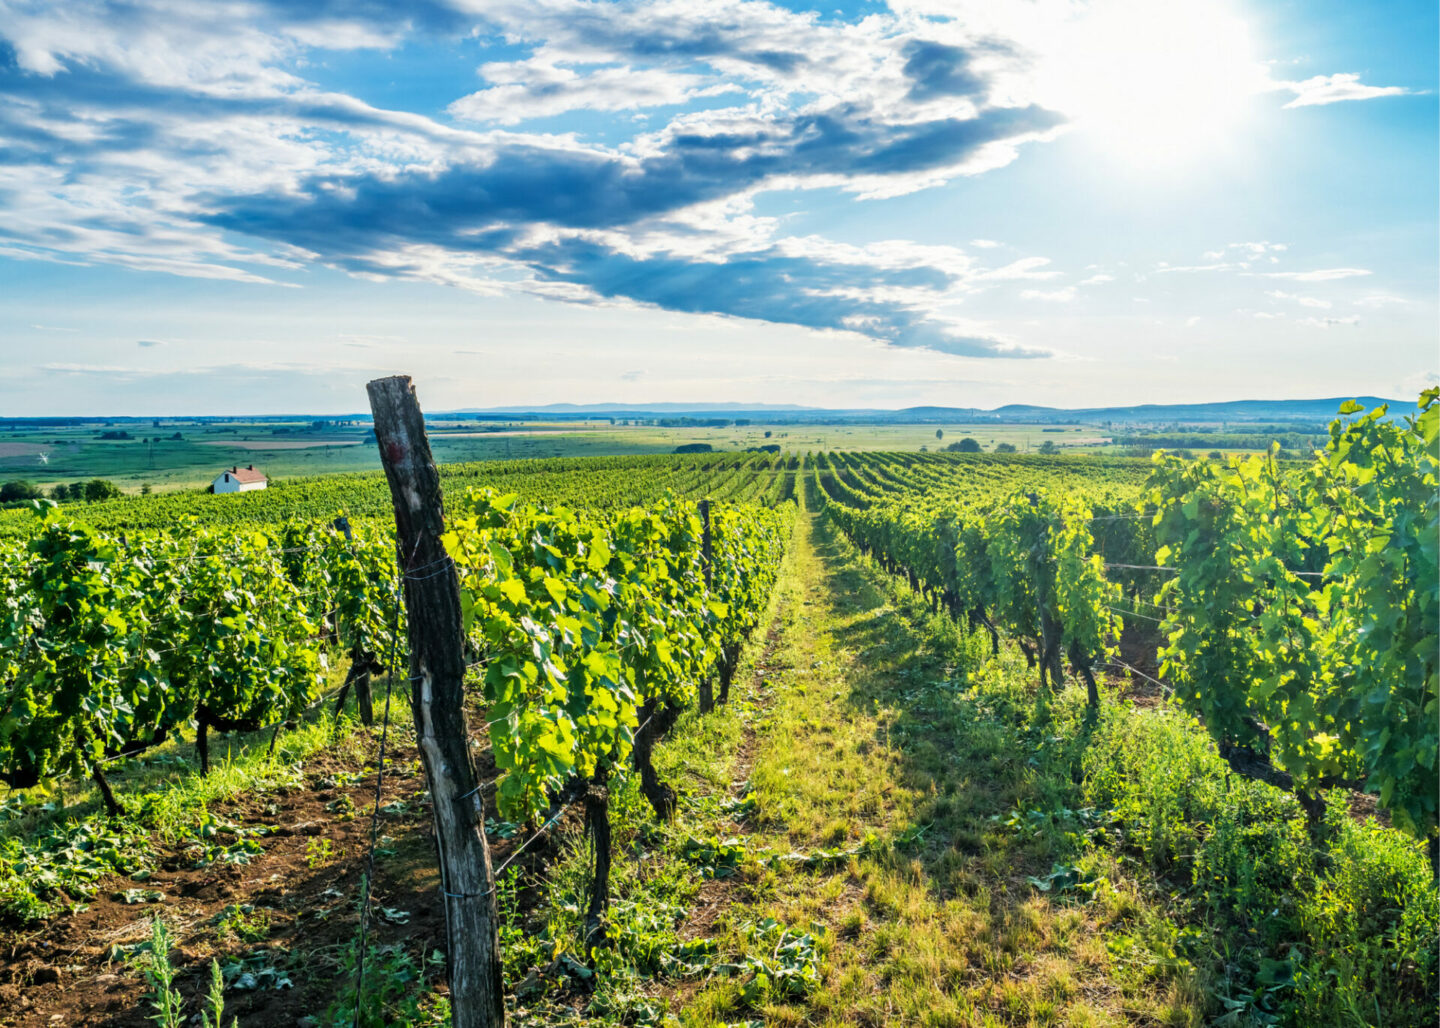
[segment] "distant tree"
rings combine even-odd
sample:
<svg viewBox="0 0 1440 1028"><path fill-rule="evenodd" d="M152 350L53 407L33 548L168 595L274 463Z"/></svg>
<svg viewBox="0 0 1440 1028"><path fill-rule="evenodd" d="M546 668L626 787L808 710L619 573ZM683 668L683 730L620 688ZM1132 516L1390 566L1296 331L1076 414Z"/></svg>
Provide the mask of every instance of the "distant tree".
<svg viewBox="0 0 1440 1028"><path fill-rule="evenodd" d="M142 483L140 494L146 496L151 495L152 491L152 487L150 483Z"/></svg>
<svg viewBox="0 0 1440 1028"><path fill-rule="evenodd" d="M919 448L919 452L928 452L928 447L922 444Z"/></svg>
<svg viewBox="0 0 1440 1028"><path fill-rule="evenodd" d="M1051 455L1057 454L1061 451L1059 447L1053 440L1045 440L1038 448L1038 453L1042 454Z"/></svg>
<svg viewBox="0 0 1440 1028"><path fill-rule="evenodd" d="M772 434L772 430L766 430L764 433L764 438L771 438Z"/></svg>
<svg viewBox="0 0 1440 1028"><path fill-rule="evenodd" d="M1001 442L996 444L993 452L998 453L1013 453L1017 452L1016 448L1013 444L1006 442Z"/></svg>
<svg viewBox="0 0 1440 1028"><path fill-rule="evenodd" d="M182 440L183 438L181 432L177 431L169 438L172 440Z"/></svg>
<svg viewBox="0 0 1440 1028"><path fill-rule="evenodd" d="M107 480L97 478L86 482L83 487L83 498L87 501L93 502L115 498L121 495L121 491L114 483Z"/></svg>
<svg viewBox="0 0 1440 1028"><path fill-rule="evenodd" d="M935 439L939 440L943 439L944 434L942 429L937 429L935 432Z"/></svg>
<svg viewBox="0 0 1440 1028"><path fill-rule="evenodd" d="M966 437L958 441L950 443L946 448L946 451L966 453L977 453L982 452L982 448L978 440L970 437Z"/></svg>
<svg viewBox="0 0 1440 1028"><path fill-rule="evenodd" d="M27 480L11 480L0 485L0 502L13 502L39 498L43 496L42 489Z"/></svg>
<svg viewBox="0 0 1440 1028"><path fill-rule="evenodd" d="M1224 454L1218 450L1213 450L1207 455L1209 460L1224 460Z"/></svg>
<svg viewBox="0 0 1440 1028"><path fill-rule="evenodd" d="M690 443L676 446L672 452L676 454L683 454L704 453L713 452L713 446L708 443Z"/></svg>

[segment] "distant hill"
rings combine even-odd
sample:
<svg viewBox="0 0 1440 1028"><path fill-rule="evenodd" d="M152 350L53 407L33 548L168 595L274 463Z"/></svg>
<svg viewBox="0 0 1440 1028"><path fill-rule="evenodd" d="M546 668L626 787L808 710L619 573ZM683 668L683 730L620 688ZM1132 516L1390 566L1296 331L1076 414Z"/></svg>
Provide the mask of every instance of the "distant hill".
<svg viewBox="0 0 1440 1028"><path fill-rule="evenodd" d="M616 403L577 404L569 403L558 403L539 406L504 406L489 408L464 408L453 413L522 413L597 414L646 412L651 413L707 413L740 411L747 412L770 411L811 411L820 409L791 404L683 403L668 402L648 404Z"/></svg>
<svg viewBox="0 0 1440 1028"><path fill-rule="evenodd" d="M513 406L442 413L474 417L547 417L555 419L613 417L633 419L725 416L786 423L859 424L912 424L982 422L1159 425L1211 423L1324 423L1336 418L1340 405L1351 397L1289 400L1244 400L1191 404L1147 404L1128 406L1083 408L1056 408L1016 403L992 409L953 406L920 406L896 410L815 408L796 405L703 403L607 404L555 404L533 407ZM1388 402L1394 415L1413 409L1412 401L1388 400L1371 396L1353 397L1368 408Z"/></svg>
<svg viewBox="0 0 1440 1028"><path fill-rule="evenodd" d="M648 420L692 418L698 420L739 419L778 424L949 424L992 421L1012 423L1142 425L1166 425L1216 423L1255 424L1326 423L1335 418L1339 407L1348 397L1293 400L1244 400L1191 404L1155 404L1084 408L1057 408L1016 403L992 409L956 406L920 406L901 409L831 409L790 404L692 403L679 402L518 405L489 408L469 408L427 412L430 419L462 419L505 421L554 421L603 419ZM98 424L131 425L152 421L149 416L0 418L0 427L34 429ZM164 420L209 423L274 423L312 420L317 414L164 416ZM1368 408L1389 402L1393 416L1414 410L1413 400L1386 400L1371 396L1353 397ZM370 414L360 412L320 415L321 420L369 423Z"/></svg>

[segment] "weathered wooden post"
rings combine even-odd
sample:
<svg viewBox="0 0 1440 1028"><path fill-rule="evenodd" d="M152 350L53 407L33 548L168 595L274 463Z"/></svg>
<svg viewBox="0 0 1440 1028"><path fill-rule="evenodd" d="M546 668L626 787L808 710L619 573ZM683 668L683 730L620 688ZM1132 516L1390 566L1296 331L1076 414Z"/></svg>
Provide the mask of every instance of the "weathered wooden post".
<svg viewBox="0 0 1440 1028"><path fill-rule="evenodd" d="M463 703L464 641L458 575L441 542L444 525L443 496L413 386L408 375L374 380L367 385L377 442L392 496L408 624L410 696L417 738L430 792L441 875L442 903L446 914L448 969L453 1025L457 1028L494 1028L505 1023L492 868L484 830L484 812Z"/></svg>

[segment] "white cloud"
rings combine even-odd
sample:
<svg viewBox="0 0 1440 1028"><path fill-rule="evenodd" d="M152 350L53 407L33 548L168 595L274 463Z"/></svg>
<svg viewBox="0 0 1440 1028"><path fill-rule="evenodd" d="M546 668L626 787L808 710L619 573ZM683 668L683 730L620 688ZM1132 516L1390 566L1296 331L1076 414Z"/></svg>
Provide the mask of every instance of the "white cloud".
<svg viewBox="0 0 1440 1028"><path fill-rule="evenodd" d="M979 238L971 240L971 245L978 248L988 249L998 247L1002 245L1001 243L993 240Z"/></svg>
<svg viewBox="0 0 1440 1028"><path fill-rule="evenodd" d="M1114 276L1102 273L1098 273L1090 276L1080 281L1078 285L1083 286L1103 284L1115 281Z"/></svg>
<svg viewBox="0 0 1440 1028"><path fill-rule="evenodd" d="M1261 277L1274 278L1302 282L1317 282L1337 280L1356 277L1368 276L1373 273L1367 269L1349 268L1333 268L1307 271L1275 272L1253 273Z"/></svg>
<svg viewBox="0 0 1440 1028"><path fill-rule="evenodd" d="M1155 273L1190 273L1235 270L1240 269L1242 265L1230 263L1214 263L1202 265L1194 265L1176 266L1161 262L1155 269Z"/></svg>
<svg viewBox="0 0 1440 1028"><path fill-rule="evenodd" d="M629 66L593 68L582 73L537 59L482 65L481 74L494 85L451 102L447 111L461 120L511 125L535 118L547 117L575 110L618 111L684 103L692 99L739 90L738 86L711 82L712 77L653 69L639 69Z"/></svg>
<svg viewBox="0 0 1440 1028"><path fill-rule="evenodd" d="M1330 301L1317 298L1288 293L1280 290L1267 291L1266 295L1274 299L1284 301L1291 301L1305 307L1324 309L1330 309L1333 305Z"/></svg>
<svg viewBox="0 0 1440 1028"><path fill-rule="evenodd" d="M1370 308L1381 308L1389 306L1399 306L1408 305L1411 301L1403 297L1390 294L1371 294L1352 301L1355 306Z"/></svg>
<svg viewBox="0 0 1440 1028"><path fill-rule="evenodd" d="M1285 243L1271 243L1267 241L1257 241L1255 242L1241 242L1228 244L1226 249L1232 251L1239 251L1252 257L1259 257L1267 254L1286 251L1289 247Z"/></svg>
<svg viewBox="0 0 1440 1028"><path fill-rule="evenodd" d="M1074 301L1078 293L1075 286L1067 286L1056 290L1048 291L1033 289L1022 290L1020 296L1025 299L1062 303Z"/></svg>
<svg viewBox="0 0 1440 1028"><path fill-rule="evenodd" d="M1362 84L1358 74L1340 73L1329 75L1319 75L1297 82L1274 82L1273 89L1288 90L1296 94L1294 99L1284 105L1287 109L1308 106L1326 105L1342 101L1363 100L1387 96L1408 95L1411 91L1402 87L1379 87Z"/></svg>
<svg viewBox="0 0 1440 1028"><path fill-rule="evenodd" d="M1307 327L1326 328L1349 325L1358 325L1360 320L1356 315L1342 317L1309 317L1301 319L1296 323Z"/></svg>
<svg viewBox="0 0 1440 1028"><path fill-rule="evenodd" d="M1051 263L1049 258L1035 256L1019 259L999 268L981 272L974 277L981 281L1002 280L1050 279L1061 276L1062 272L1051 270L1041 270Z"/></svg>
<svg viewBox="0 0 1440 1028"><path fill-rule="evenodd" d="M1223 271L1243 271L1249 269L1255 261L1263 259L1271 263L1279 261L1275 254L1288 250L1287 244L1263 241L1229 243L1218 249L1204 252L1201 259L1208 263L1196 265L1171 265L1167 262L1159 262L1156 272L1176 272L1185 273Z"/></svg>
<svg viewBox="0 0 1440 1028"><path fill-rule="evenodd" d="M1393 395L1402 398L1417 396L1423 391L1440 386L1440 373L1435 370L1429 370L1414 373L1407 376L1400 381L1393 391Z"/></svg>

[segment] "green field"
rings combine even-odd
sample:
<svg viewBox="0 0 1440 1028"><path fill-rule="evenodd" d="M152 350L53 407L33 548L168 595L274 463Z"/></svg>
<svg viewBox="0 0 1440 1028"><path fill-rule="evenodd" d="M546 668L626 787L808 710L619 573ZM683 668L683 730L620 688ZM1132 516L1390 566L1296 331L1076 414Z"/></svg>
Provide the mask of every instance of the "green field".
<svg viewBox="0 0 1440 1028"><path fill-rule="evenodd" d="M226 466L253 464L273 479L379 469L379 459L365 424L314 426L313 422L204 422L165 419L140 427L131 424L0 430L0 482L21 479L45 486L97 478L111 480L127 492L136 493L146 484L156 491L206 487ZM591 422L438 422L430 426L432 447L438 461L449 463L521 459L671 453L676 446L700 443L728 453L765 445L779 445L786 454L825 450L883 451L936 449L969 436L990 451L997 443L1009 443L1023 453L1051 441L1080 453L1101 450L1108 436L1092 427L1019 425L751 425L722 428L674 428L616 425L607 420ZM128 431L133 440L104 440L98 437L105 431Z"/></svg>
<svg viewBox="0 0 1440 1028"><path fill-rule="evenodd" d="M380 469L368 423L300 420L229 421L161 419L154 422L92 423L60 428L0 427L0 481L27 480L43 487L98 478L109 480L128 493L204 488L226 467L253 464L274 480ZM993 422L941 424L750 424L721 427L660 427L605 419L553 421L482 421L440 418L429 424L433 453L443 463L672 453L677 446L704 444L721 453L775 445L787 454L827 451L936 451L969 437L988 453L1003 443L1031 454L1049 442L1067 453L1122 455L1130 450L1112 443L1113 433L1095 425L1004 424ZM1179 435L1156 434L1161 439L1183 438L1198 455L1218 450L1226 455L1267 447L1270 433L1299 440L1279 426L1246 436L1217 434L1223 426L1205 425ZM133 439L102 440L103 432L126 431ZM1312 427L1306 439L1320 436Z"/></svg>

